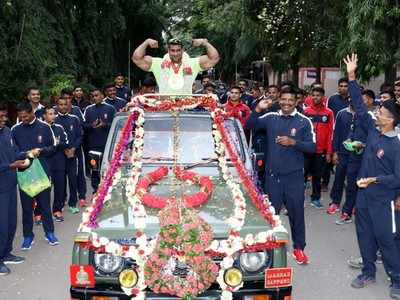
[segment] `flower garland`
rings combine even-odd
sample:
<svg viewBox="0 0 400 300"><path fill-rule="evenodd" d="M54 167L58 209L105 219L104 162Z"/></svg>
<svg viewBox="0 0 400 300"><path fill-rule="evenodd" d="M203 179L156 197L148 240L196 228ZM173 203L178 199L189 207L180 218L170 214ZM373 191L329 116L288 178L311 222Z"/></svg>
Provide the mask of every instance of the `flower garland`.
<svg viewBox="0 0 400 300"><path fill-rule="evenodd" d="M195 211L187 208L181 208L177 200L172 198L164 209L160 211L159 215L160 225L160 231L154 251L150 256L145 265L145 281L148 287L152 289L155 293L162 293L177 296L184 299L191 299L208 289L215 280L218 269L217 265L203 253L213 239L211 227L199 217ZM179 271L185 273L185 278L180 277Z"/></svg>
<svg viewBox="0 0 400 300"><path fill-rule="evenodd" d="M129 117L122 131L121 136L116 147L115 148L112 160L104 178L101 183L96 194L93 199L93 205L87 209L86 213L83 214L83 222L82 227L96 228L98 226L97 222L97 218L105 202L111 200L111 191L110 187L113 186L120 181L122 173L118 172L121 164L121 160L130 136L132 129L133 125L137 118L137 114L132 113Z"/></svg>
<svg viewBox="0 0 400 300"><path fill-rule="evenodd" d="M193 195L186 195L182 197L182 202L185 207L190 208L200 206L207 202L212 192L213 183L207 176L200 176L193 172L186 171L182 168L178 167L173 169L177 180L185 181L194 184L199 184L201 187L199 192ZM163 165L140 179L136 188L136 194L145 206L152 208L163 209L170 199L166 197L158 196L152 194L148 192L149 187L163 178L168 175L168 168Z"/></svg>

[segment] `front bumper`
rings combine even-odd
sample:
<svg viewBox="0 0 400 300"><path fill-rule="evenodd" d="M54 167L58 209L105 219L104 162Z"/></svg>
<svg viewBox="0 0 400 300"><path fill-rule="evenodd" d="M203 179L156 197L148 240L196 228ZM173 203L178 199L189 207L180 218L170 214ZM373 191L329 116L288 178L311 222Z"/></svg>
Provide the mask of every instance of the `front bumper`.
<svg viewBox="0 0 400 300"><path fill-rule="evenodd" d="M286 297L291 295L292 287L288 287L276 289L264 289L264 282L253 282L251 283L247 282L244 287L233 293L233 300L243 300L245 296L260 295L269 295L271 300L284 300ZM70 291L72 299L89 300L94 296L101 296L114 298L122 300L135 299L128 296L121 290L114 289L109 286L97 286L94 288L79 288L71 287ZM213 285L205 292L197 297L196 299L205 300L219 300L221 292L217 285ZM146 291L146 299L167 300L175 300L179 298L161 294L156 294L150 291Z"/></svg>

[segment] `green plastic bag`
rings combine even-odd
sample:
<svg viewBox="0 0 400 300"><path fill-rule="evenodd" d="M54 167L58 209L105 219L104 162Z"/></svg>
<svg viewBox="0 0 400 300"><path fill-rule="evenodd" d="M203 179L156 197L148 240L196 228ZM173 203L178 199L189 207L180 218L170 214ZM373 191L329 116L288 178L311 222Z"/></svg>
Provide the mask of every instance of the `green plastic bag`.
<svg viewBox="0 0 400 300"><path fill-rule="evenodd" d="M25 170L17 173L17 177L19 188L26 193L29 197L34 197L43 191L51 187L51 183L42 166L38 159L33 159L31 165Z"/></svg>

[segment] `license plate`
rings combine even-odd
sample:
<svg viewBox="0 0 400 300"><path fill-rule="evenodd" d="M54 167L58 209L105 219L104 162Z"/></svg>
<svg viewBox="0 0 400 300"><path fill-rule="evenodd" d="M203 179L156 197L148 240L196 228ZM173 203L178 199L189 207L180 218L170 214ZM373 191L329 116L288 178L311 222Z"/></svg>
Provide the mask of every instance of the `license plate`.
<svg viewBox="0 0 400 300"><path fill-rule="evenodd" d="M287 287L292 285L293 269L291 268L274 268L272 269L267 269L265 273L265 288L274 288Z"/></svg>

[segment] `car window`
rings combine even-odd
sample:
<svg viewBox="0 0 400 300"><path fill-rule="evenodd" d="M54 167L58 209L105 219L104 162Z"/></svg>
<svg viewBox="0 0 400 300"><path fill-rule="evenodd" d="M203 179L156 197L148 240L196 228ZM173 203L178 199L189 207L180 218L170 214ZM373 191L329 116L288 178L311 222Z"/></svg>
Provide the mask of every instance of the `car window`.
<svg viewBox="0 0 400 300"><path fill-rule="evenodd" d="M212 126L211 119L206 116L198 117L187 115L179 118L179 151L178 162L184 164L195 163L207 159L216 157L212 133ZM163 117L151 117L147 118L144 127L145 131L144 140L144 158L161 158L160 163L173 159L174 135L174 119L168 115ZM238 133L232 120L227 120L225 125L240 156L244 157ZM112 148L116 145L122 128L127 118L118 119L112 142ZM128 154L124 156L125 160L129 161L129 148ZM111 149L109 159L113 158L111 154L115 149Z"/></svg>

